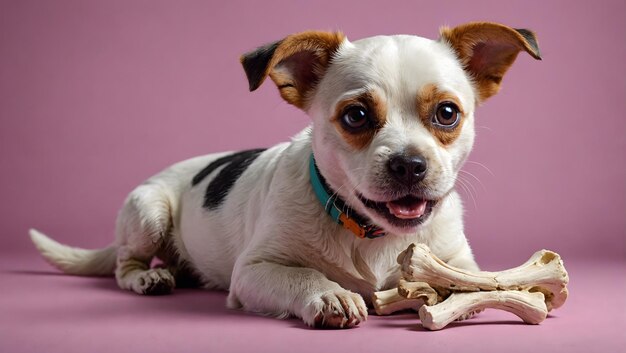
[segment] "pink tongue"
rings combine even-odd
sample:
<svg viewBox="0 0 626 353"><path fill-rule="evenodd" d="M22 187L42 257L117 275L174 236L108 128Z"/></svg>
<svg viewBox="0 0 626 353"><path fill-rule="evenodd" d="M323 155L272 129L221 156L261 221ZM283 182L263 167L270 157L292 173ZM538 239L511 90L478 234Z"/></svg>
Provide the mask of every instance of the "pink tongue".
<svg viewBox="0 0 626 353"><path fill-rule="evenodd" d="M414 202L400 202L402 203L394 202L387 202L386 206L387 206L391 214L392 214L398 218L405 219L412 219L421 217L425 212L427 203L426 199Z"/></svg>

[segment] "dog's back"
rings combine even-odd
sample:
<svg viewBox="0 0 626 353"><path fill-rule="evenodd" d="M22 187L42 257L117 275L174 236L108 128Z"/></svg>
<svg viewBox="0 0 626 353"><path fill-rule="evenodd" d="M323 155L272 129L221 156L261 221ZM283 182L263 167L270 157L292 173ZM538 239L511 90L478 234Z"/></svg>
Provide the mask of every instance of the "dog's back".
<svg viewBox="0 0 626 353"><path fill-rule="evenodd" d="M124 257L124 249L130 242L134 246L142 244L144 258L151 258L156 253L168 268L177 273L179 265L190 266L187 249L181 240L181 228L185 227L181 221L182 208L191 209L185 215L204 219L205 228L197 229L187 226L188 231L199 237L215 236L216 240L211 248L213 257L221 266L232 267L232 262L228 265L232 249L226 245L223 229L219 226L219 207L251 162L261 154L262 150L217 153L193 158L177 163L150 178L133 190L126 199L117 219L115 241L108 247L101 249L82 249L61 244L35 229L30 230L31 239L42 255L49 263L68 274L90 276L101 276L112 275L123 262L117 261L119 256ZM138 264L130 264L121 270L126 271ZM142 256L133 250L135 256ZM242 162L242 156L248 157Z"/></svg>

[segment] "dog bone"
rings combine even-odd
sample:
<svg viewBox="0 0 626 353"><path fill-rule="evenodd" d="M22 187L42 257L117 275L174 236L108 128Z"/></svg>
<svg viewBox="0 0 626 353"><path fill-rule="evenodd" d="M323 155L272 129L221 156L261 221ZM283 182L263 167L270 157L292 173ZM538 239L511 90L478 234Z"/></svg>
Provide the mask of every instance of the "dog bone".
<svg viewBox="0 0 626 353"><path fill-rule="evenodd" d="M451 322L465 314L489 308L504 310L512 313L521 318L525 323L532 324L538 324L546 318L548 312L544 296L541 292L533 292L510 290L497 290L499 291L475 292L460 292L451 294L445 301L433 306L429 306L425 305L420 308L419 315L422 326L430 330L439 330L443 328Z"/></svg>
<svg viewBox="0 0 626 353"><path fill-rule="evenodd" d="M568 292L566 286L568 282L568 275L558 254L547 250L538 251L525 263L520 266L500 272L471 272L450 266L435 256L427 246L422 244L412 244L397 257L405 280L413 282L425 282L438 291L443 289L455 292L480 291L494 291L513 290L543 293L548 311L560 307L567 298Z"/></svg>
<svg viewBox="0 0 626 353"><path fill-rule="evenodd" d="M420 282L408 282L401 279L398 288L374 293L372 302L375 310L378 315L388 315L395 312L411 309L417 311L423 305L433 305L437 303L438 299L438 295L436 291L426 283Z"/></svg>
<svg viewBox="0 0 626 353"><path fill-rule="evenodd" d="M408 299L398 294L398 288L375 292L372 297L372 301L376 314L382 316L391 314L395 312L411 309L416 311L424 304L424 300L420 299Z"/></svg>
<svg viewBox="0 0 626 353"><path fill-rule="evenodd" d="M428 284L424 282L410 282L403 279L399 282L398 290L398 294L405 298L410 299L422 299L425 305L433 305L442 299L438 292L434 289Z"/></svg>

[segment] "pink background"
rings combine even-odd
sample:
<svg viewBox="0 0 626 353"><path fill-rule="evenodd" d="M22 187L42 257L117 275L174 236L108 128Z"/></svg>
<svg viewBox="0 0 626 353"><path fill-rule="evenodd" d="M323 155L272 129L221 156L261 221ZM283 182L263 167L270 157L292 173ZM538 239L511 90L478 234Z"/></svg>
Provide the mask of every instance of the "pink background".
<svg viewBox="0 0 626 353"><path fill-rule="evenodd" d="M144 179L174 162L209 152L271 145L289 138L309 123L305 114L282 101L271 83L250 94L238 58L241 53L290 33L308 29L340 29L353 39L379 34L413 33L436 39L439 25L456 25L471 20L491 20L536 31L544 59L541 63L522 54L505 79L502 91L477 110L477 144L470 161L465 168L479 179L464 178L473 185L475 202L466 194L467 234L480 260L487 262L521 256L543 247L557 250L565 256L624 256L626 236L626 74L625 9L624 1L600 2L585 6L574 1L472 2L431 2L401 1L379 6L335 1L297 1L251 6L241 2L79 1L3 1L1 14L0 97L0 139L3 251L32 251L25 230L34 226L64 241L81 246L106 245L112 237L116 213L127 193Z"/></svg>
<svg viewBox="0 0 626 353"><path fill-rule="evenodd" d="M37 256L27 237L27 229L34 226L63 242L85 247L105 246L112 240L116 213L127 193L144 179L174 162L209 152L267 146L286 140L308 124L307 116L282 101L271 83L250 94L237 56L254 47L306 29L341 29L352 40L379 34L415 34L436 39L439 26L478 20L489 20L536 31L544 61L538 62L522 54L505 78L503 90L477 110L477 144L465 169L477 178L466 176L473 194L465 192L467 234L480 264L487 268L518 265L541 247L558 251L573 268L589 268L579 264L607 264L613 273L619 269L613 300L624 297L624 263L626 247L626 2L620 0L591 2L575 1L315 1L65 1L0 0L0 195L1 255L4 259L4 304L27 326L11 325L14 342L28 342L24 328L42 318L22 312L42 299L24 295L25 290L7 289L7 283L20 288L38 274L40 283L70 281L73 295L84 298L80 286L105 287L115 296L113 281L98 282L19 271L51 271ZM584 325L579 316L593 313L577 312L573 302L570 314L551 322L557 332ZM623 299L619 299L620 308L604 335L625 324ZM44 335L37 344L18 346L36 350L55 340ZM580 283L595 283L589 270L580 272ZM514 336L525 326L512 326ZM67 349L62 339L55 348ZM295 320L283 327L299 326ZM49 308L49 315L60 314Z"/></svg>

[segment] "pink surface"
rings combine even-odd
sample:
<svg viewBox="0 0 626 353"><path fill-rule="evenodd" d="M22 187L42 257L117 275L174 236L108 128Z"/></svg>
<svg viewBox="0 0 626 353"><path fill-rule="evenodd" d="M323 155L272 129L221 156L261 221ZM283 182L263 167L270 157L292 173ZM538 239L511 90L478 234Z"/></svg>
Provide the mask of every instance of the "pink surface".
<svg viewBox="0 0 626 353"><path fill-rule="evenodd" d="M271 350L296 344L300 351L388 349L392 347L428 347L446 351L460 346L495 350L512 343L522 351L533 343L551 345L554 351L593 348L608 352L624 341L626 226L626 66L626 2L620 0L589 3L574 1L386 1L379 4L359 1L222 2L180 1L0 1L0 204L2 284L0 288L0 351L187 351L191 348L204 351ZM266 146L285 140L308 124L307 116L280 100L272 84L250 94L237 58L242 52L294 32L309 29L342 29L351 40L378 34L410 33L435 38L440 24L454 25L473 20L489 20L536 30L544 60L539 63L522 54L505 79L502 91L477 111L477 143L463 176L471 192L465 192L467 233L480 264L518 265L540 247L558 251L572 268L572 299L540 327L518 325L515 317L488 312L475 321L438 333L416 332L413 317L373 318L359 329L339 332L306 330L297 320L277 321L223 310L224 294L181 290L171 297L141 298L115 290L113 280L75 278L39 273L50 269L38 260L25 232L34 226L62 241L84 247L105 246L112 238L115 215L127 192L147 177L173 162L208 152ZM589 304L597 297L600 310Z"/></svg>
<svg viewBox="0 0 626 353"><path fill-rule="evenodd" d="M82 278L59 275L35 257L0 257L0 273L3 278L0 292L0 352L104 352L302 352L496 352L500 353L555 352L581 353L598 352L623 352L626 342L624 331L626 324L626 262L577 261L565 263L570 275L570 297L563 307L555 311L539 326L526 325L514 315L490 309L466 322L454 323L441 331L433 332L422 329L416 314L404 314L387 317L370 316L368 321L351 330L311 330L297 319L279 320L225 309L226 293L197 290L177 290L172 296L146 297L118 290L112 278Z"/></svg>

